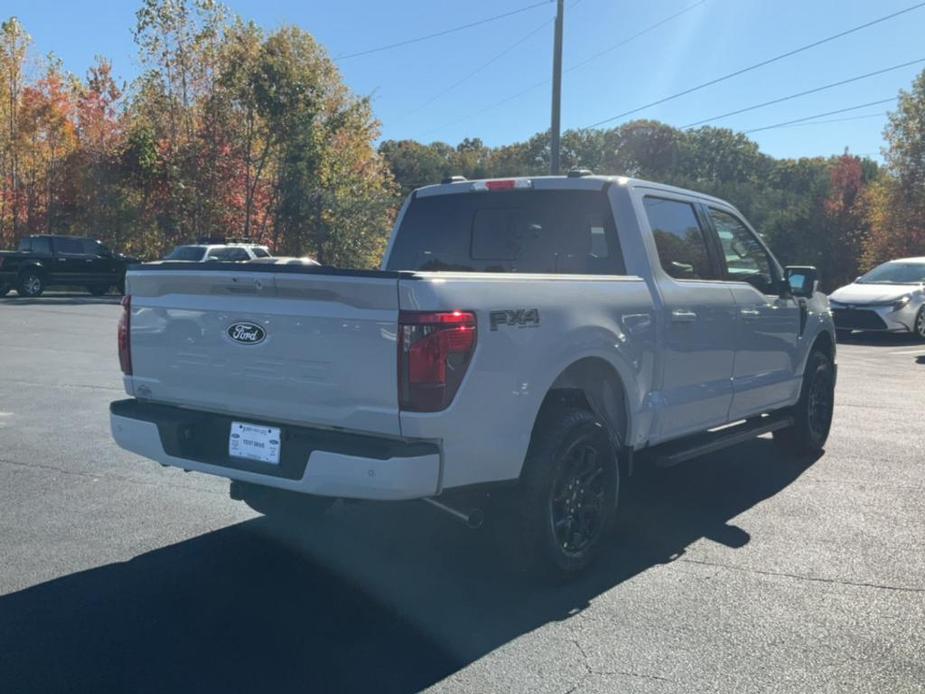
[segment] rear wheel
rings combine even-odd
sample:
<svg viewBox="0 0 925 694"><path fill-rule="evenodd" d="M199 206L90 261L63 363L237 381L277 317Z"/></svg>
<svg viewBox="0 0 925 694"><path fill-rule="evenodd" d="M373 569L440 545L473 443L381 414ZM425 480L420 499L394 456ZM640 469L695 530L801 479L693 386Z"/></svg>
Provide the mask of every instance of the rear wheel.
<svg viewBox="0 0 925 694"><path fill-rule="evenodd" d="M44 283L44 279L41 274L33 270L27 270L20 278L19 283L17 288L17 292L20 296L32 298L40 296L44 291L45 287Z"/></svg>
<svg viewBox="0 0 925 694"><path fill-rule="evenodd" d="M616 517L620 480L617 454L606 429L590 411L576 408L562 408L540 421L524 465L524 470L512 504L507 508L503 531L511 555L521 568L559 577L576 575L594 560Z"/></svg>
<svg viewBox="0 0 925 694"><path fill-rule="evenodd" d="M337 500L330 497L315 496L241 482L232 481L229 495L234 499L244 501L251 509L265 515L272 520L284 522L288 525L298 526L318 519Z"/></svg>
<svg viewBox="0 0 925 694"><path fill-rule="evenodd" d="M811 454L820 452L825 445L830 429L834 407L834 389L835 379L834 366L829 356L821 350L814 349L808 359L803 379L800 399L792 411L795 421L793 426L774 432L774 441L790 452L798 454Z"/></svg>

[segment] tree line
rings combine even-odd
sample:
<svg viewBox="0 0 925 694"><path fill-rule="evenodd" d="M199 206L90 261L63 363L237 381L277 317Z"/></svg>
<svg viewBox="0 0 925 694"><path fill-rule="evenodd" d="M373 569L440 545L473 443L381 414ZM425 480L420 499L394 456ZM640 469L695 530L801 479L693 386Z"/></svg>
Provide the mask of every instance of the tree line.
<svg viewBox="0 0 925 694"><path fill-rule="evenodd" d="M403 195L454 174L472 178L545 174L550 160L548 132L511 145L488 147L480 139L466 139L457 145L387 140L376 145L380 133L369 100L351 93L325 50L306 31L288 26L269 32L232 14L214 0L142 0L133 31L144 72L129 85L119 83L109 61L101 57L83 78L73 75L52 55L36 63L30 53L30 36L14 17L0 25L0 247L8 247L30 233L71 233L95 236L125 252L156 258L176 244L214 236L248 237L269 244L278 254L311 255L328 264L371 268L378 263ZM842 284L878 262L903 255L925 254L925 71L901 95L885 131L884 165L850 154L783 160L766 155L746 135L724 128L678 129L657 121L634 120L609 129L566 131L562 138L563 167L641 177L702 191L731 201L750 219L785 263L818 265L828 288Z"/></svg>

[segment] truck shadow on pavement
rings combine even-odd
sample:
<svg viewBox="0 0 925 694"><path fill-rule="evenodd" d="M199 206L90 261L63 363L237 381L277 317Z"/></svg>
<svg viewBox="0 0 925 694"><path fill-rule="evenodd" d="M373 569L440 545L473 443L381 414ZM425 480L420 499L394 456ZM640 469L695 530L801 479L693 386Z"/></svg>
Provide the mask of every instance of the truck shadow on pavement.
<svg viewBox="0 0 925 694"><path fill-rule="evenodd" d="M622 529L611 551L586 575L567 585L540 584L505 567L488 531L472 531L422 504L337 506L310 533L280 532L264 518L253 519L143 554L127 562L103 566L50 581L0 598L0 689L7 691L217 691L340 691L415 692L437 682L522 635L549 624L566 623L596 597L654 567L679 559L691 543L706 538L736 548L752 538L728 521L792 484L814 461L786 460L768 440L761 439L671 470L649 470L635 477L622 511Z"/></svg>

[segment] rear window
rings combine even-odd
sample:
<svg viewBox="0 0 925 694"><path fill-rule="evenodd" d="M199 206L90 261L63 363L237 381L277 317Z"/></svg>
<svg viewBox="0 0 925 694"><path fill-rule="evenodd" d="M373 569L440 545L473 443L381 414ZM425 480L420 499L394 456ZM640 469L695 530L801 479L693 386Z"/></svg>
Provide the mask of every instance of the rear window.
<svg viewBox="0 0 925 694"><path fill-rule="evenodd" d="M261 247L253 247L252 250L253 253L256 258L264 258L271 257L270 253L265 248Z"/></svg>
<svg viewBox="0 0 925 694"><path fill-rule="evenodd" d="M169 254L164 258L168 260L195 261L199 261L202 259L206 248L194 246L178 246Z"/></svg>
<svg viewBox="0 0 925 694"><path fill-rule="evenodd" d="M503 272L562 274L623 274L625 269L607 195L603 192L571 190L531 191L472 192L416 198L409 206L399 228L387 266L389 270Z"/></svg>

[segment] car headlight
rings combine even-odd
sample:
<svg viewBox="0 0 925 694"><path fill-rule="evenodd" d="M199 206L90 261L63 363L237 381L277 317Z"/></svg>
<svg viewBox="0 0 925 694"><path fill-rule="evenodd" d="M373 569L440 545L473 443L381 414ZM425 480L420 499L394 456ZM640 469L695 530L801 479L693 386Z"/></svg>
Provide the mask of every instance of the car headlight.
<svg viewBox="0 0 925 694"><path fill-rule="evenodd" d="M891 310L895 312L900 310L906 306L912 298L911 295L905 295L890 304Z"/></svg>

